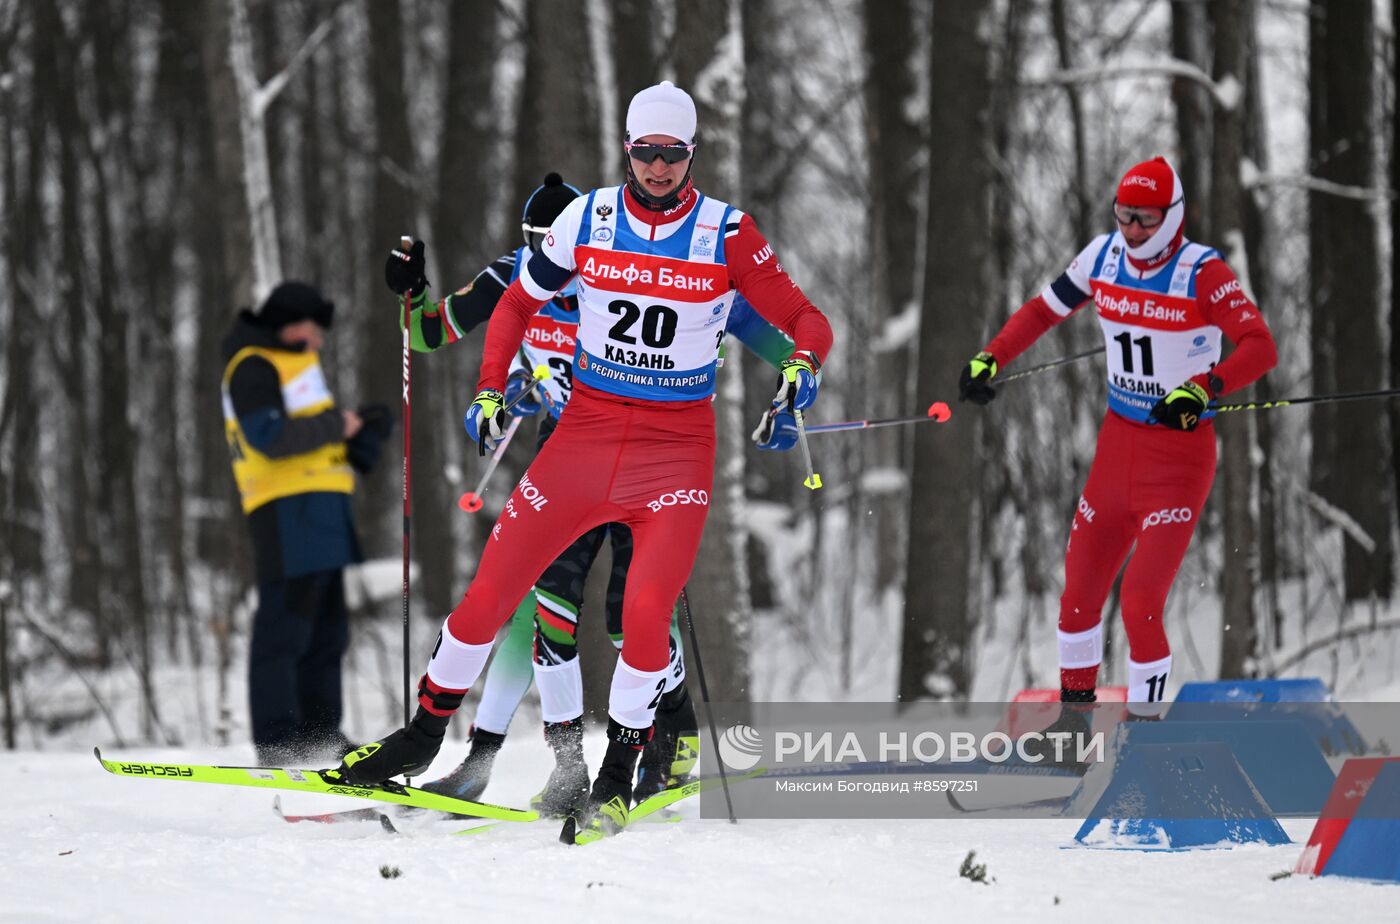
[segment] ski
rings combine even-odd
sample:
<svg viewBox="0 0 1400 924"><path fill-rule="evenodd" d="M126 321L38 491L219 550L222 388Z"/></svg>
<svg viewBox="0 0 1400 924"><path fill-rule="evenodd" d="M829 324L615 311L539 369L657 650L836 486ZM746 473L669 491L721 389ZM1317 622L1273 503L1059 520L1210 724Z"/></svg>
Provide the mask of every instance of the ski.
<svg viewBox="0 0 1400 924"><path fill-rule="evenodd" d="M662 791L640 802L628 812L627 827L662 812L676 803L709 790L723 786L727 782L738 782L758 777L767 772L767 768L759 767L746 773L725 775L717 774L698 777L682 785ZM593 843L608 836L600 832L589 830L577 830L577 819L571 817L565 820L565 827L561 834L561 842L582 845ZM572 827L572 840L568 839Z"/></svg>
<svg viewBox="0 0 1400 924"><path fill-rule="evenodd" d="M949 806L961 814L976 814L1029 811L1039 809L1063 810L1070 800L1071 796L1059 796L981 807L972 807L963 804L949 788L945 793Z"/></svg>
<svg viewBox="0 0 1400 924"><path fill-rule="evenodd" d="M378 821L381 827L388 833L399 833L387 814L375 808L363 808L343 811L298 815L285 813L281 805L280 796L274 796L273 808L278 817L289 823L310 822L328 824L362 821Z"/></svg>
<svg viewBox="0 0 1400 924"><path fill-rule="evenodd" d="M452 798L390 781L373 785L353 784L343 779L336 770L293 769L156 763L136 761L109 761L103 758L98 748L94 748L95 755L105 770L119 776L165 780L176 780L305 792L328 793L468 816L515 822L526 822L538 819L538 812Z"/></svg>

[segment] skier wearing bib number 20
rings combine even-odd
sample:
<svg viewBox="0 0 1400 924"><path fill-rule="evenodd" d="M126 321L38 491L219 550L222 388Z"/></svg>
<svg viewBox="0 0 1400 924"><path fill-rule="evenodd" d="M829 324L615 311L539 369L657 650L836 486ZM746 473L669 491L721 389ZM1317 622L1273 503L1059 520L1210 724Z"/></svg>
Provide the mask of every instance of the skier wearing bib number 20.
<svg viewBox="0 0 1400 924"><path fill-rule="evenodd" d="M575 537L604 522L622 522L632 528L634 551L623 604L624 642L610 688L606 753L582 817L566 821L565 834L577 829L580 840L616 833L626 825L636 759L652 732L655 711L666 686L671 612L697 554L712 487L715 450L712 396L720 341L736 290L796 343L793 354L782 365L774 406L806 410L817 397L820 364L832 344L831 325L782 269L771 247L745 212L695 191L690 174L696 131L695 105L685 91L667 82L639 91L628 106L624 146L627 182L574 199L555 220L542 246L503 295L489 322L477 395L468 413L468 427L485 452L507 429L502 389L532 313L574 279L580 307L573 396L556 429L514 489L485 546L475 579L444 625L418 692L419 709L408 726L347 756L340 772L352 782L371 783L418 772L433 761L452 715L485 666L495 636L534 579Z"/></svg>
<svg viewBox="0 0 1400 924"><path fill-rule="evenodd" d="M1118 231L1096 237L1055 281L1019 309L961 373L960 396L984 405L993 398L995 374L1049 329L1092 300L1103 330L1107 354L1108 404L1091 469L1070 528L1058 628L1062 714L1049 731L1086 732L1092 704L1103 647L1101 610L1113 582L1136 542L1122 585L1121 606L1129 647L1128 710L1138 718L1159 715L1172 662L1162 618L1166 599L1210 490L1217 462L1211 400L1250 384L1276 365L1276 347L1265 321L1219 252L1183 237L1184 195L1177 172L1160 156L1131 168L1118 184L1113 209ZM1221 362L1221 332L1235 344L1235 352Z"/></svg>

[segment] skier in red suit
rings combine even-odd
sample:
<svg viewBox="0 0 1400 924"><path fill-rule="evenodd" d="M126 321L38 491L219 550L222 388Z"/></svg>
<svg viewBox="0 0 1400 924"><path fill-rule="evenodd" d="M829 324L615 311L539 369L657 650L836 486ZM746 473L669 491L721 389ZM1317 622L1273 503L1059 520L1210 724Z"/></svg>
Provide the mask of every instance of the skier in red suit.
<svg viewBox="0 0 1400 924"><path fill-rule="evenodd" d="M1117 187L1114 209L1117 230L1092 241L1060 277L1020 308L960 374L960 396L984 405L996 395L992 384L999 368L1011 362L1048 330L1091 301L1103 329L1107 354L1108 404L1090 473L1071 525L1058 627L1062 703L1092 704L1103 645L1101 610L1114 580L1127 559L1120 603L1129 646L1128 693L1130 713L1144 717L1159 714L1170 674L1171 656L1163 623L1164 605L1211 487L1217 462L1211 400L1250 384L1276 365L1276 347L1265 320L1219 252L1183 236L1184 196L1177 172L1160 156L1129 169ZM1086 708L1065 707L1053 730L1087 731ZM1236 344L1232 355L1221 361L1221 334Z"/></svg>
<svg viewBox="0 0 1400 924"><path fill-rule="evenodd" d="M831 326L784 271L749 215L695 190L690 175L696 128L695 104L685 92L664 81L635 95L627 112L627 183L573 199L555 221L540 248L501 298L489 322L476 398L467 414L467 430L486 450L506 431L502 389L532 314L571 280L576 281L580 316L573 370L575 388L557 428L517 485L495 525L467 594L446 621L419 689L419 709L409 726L348 756L340 771L352 782L370 783L426 768L439 749L449 719L485 666L493 640L534 579L574 538L602 523L622 522L632 529L634 552L623 604L623 642L609 697L608 749L583 815L565 824L590 838L615 833L626 824L636 757L652 733L653 717L666 685L671 614L697 553L712 490L715 442L712 406L718 352L736 291L795 342L794 353L782 364L774 408L804 410L816 400L821 362L832 345Z"/></svg>

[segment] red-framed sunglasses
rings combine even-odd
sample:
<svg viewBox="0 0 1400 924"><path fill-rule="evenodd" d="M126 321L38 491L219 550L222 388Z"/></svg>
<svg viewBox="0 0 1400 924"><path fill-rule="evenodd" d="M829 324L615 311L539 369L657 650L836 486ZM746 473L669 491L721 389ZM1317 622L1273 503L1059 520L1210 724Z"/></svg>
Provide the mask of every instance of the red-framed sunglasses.
<svg viewBox="0 0 1400 924"><path fill-rule="evenodd" d="M659 155L666 164L673 165L681 162L691 157L696 145L683 143L669 144L652 144L625 142L624 147L631 158L643 164L651 164Z"/></svg>

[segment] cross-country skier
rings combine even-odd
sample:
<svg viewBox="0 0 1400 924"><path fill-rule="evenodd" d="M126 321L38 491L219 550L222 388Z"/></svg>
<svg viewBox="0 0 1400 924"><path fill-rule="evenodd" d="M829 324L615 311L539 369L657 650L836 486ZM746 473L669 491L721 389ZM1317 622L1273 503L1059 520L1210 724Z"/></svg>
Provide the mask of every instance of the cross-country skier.
<svg viewBox="0 0 1400 924"><path fill-rule="evenodd" d="M1062 703L1093 704L1102 648L1101 610L1114 579L1137 543L1122 583L1121 606L1129 647L1128 709L1136 716L1156 716L1164 699L1172 661L1163 624L1165 602L1209 492L1217 464L1211 400L1251 384L1276 364L1276 347L1265 320L1219 252L1183 236L1184 195L1178 174L1159 156L1129 169L1118 185L1113 208L1117 231L1096 237L1055 281L1016 311L988 345L960 372L960 398L986 405L995 395L995 375L1046 331L1092 300L1104 335L1107 352L1108 405L1088 479L1073 518L1067 549L1058 630ZM1067 705L1048 731L1087 732L1089 705ZM1236 345L1232 354L1221 362L1221 333Z"/></svg>
<svg viewBox="0 0 1400 924"><path fill-rule="evenodd" d="M582 750L582 689L575 638L586 578L606 538L610 540L613 554L606 599L607 629L616 646L622 646L622 603L632 551L631 531L623 523L603 524L580 536L546 569L518 608L488 670L471 732L469 754L450 774L422 788L470 800L480 799L515 712L533 677L537 675L544 718L544 735L555 755L557 765L536 806L545 814L564 816L582 809L590 787ZM528 198L520 216L525 243L481 271L472 283L438 301L428 299L424 244L417 241L406 253L395 250L386 261L386 282L395 294L410 296L411 343L419 352L429 352L461 340L489 318L507 288L539 247L555 218L580 193L554 172ZM537 447L550 437L572 390L572 362L579 321L577 298L572 283L533 314L521 348L521 359L506 388L507 401L534 381L528 371L544 363L553 374L542 383L546 397L526 396L511 411L522 418L548 410L538 429ZM698 752L695 712L688 693L678 628L673 618L668 688L657 709L655 734L642 753L634 795L637 802L684 777L693 768ZM727 320L727 330L776 368L791 352L792 342L738 298ZM759 448L789 449L795 434L781 428Z"/></svg>
<svg viewBox="0 0 1400 924"><path fill-rule="evenodd" d="M419 709L408 726L347 756L340 771L350 782L376 782L426 768L440 748L449 719L486 664L496 633L537 575L576 537L604 522L623 522L633 530L634 554L623 605L624 644L610 688L607 750L578 828L592 837L613 834L626 825L637 756L651 735L654 715L666 689L671 612L698 550L713 481L714 417L710 401L723 328L736 290L795 341L795 352L782 365L775 405L805 411L817 397L820 363L832 343L831 326L787 275L749 215L696 191L689 177L697 122L690 95L666 81L637 93L627 109L627 184L597 190L568 204L497 306L489 325L479 383L466 423L485 452L507 429L503 390L512 360L538 307L575 279L581 315L569 410L506 502L467 593L445 623L419 689Z"/></svg>

